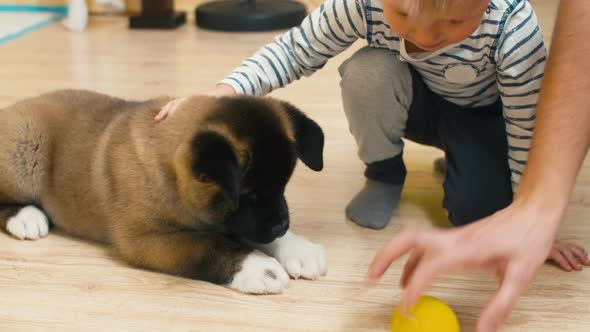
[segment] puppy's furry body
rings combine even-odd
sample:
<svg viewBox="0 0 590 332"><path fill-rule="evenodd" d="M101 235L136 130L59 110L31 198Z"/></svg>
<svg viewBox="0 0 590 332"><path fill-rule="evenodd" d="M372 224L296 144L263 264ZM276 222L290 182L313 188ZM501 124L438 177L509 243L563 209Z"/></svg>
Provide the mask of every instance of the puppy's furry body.
<svg viewBox="0 0 590 332"><path fill-rule="evenodd" d="M141 102L132 102L89 91L69 90L50 93L22 101L0 111L0 202L4 207L9 231L20 238L27 237L27 226L43 223L42 212L28 205L36 205L56 226L75 236L110 244L122 258L134 265L171 274L223 284L245 292L264 293L281 291L285 286L285 272L274 258L265 255L245 243L271 243L257 246L275 257L279 247L297 245L313 248L314 254L300 260L319 266L308 277L317 277L325 272L322 248L287 232L288 213L283 194L297 157L316 170L322 169L323 134L318 126L289 104L268 98L239 97L229 98L195 97L186 101L175 115L157 125L152 118L171 98L159 98ZM278 260L298 259L290 253ZM14 214L14 206L29 206ZM294 277L303 271L287 271ZM14 234L20 226L21 234Z"/></svg>

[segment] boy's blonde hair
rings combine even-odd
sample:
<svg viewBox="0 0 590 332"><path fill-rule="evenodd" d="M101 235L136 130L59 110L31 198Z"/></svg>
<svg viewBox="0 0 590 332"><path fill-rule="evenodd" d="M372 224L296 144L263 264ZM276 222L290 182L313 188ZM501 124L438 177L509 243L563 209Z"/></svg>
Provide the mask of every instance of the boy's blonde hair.
<svg viewBox="0 0 590 332"><path fill-rule="evenodd" d="M473 9L472 4L482 4L482 2L489 2L489 0L394 0L399 4L400 8L410 16L424 15L447 16L461 12L469 12Z"/></svg>

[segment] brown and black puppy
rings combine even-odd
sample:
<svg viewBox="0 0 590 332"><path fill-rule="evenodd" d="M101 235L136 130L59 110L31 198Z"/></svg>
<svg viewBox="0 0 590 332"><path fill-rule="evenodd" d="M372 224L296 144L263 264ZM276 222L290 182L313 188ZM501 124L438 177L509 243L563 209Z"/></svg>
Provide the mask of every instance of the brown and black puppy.
<svg viewBox="0 0 590 332"><path fill-rule="evenodd" d="M72 235L109 244L127 262L143 268L224 285L247 293L279 293L287 287L289 277L317 278L325 273L326 266L323 248L289 232L289 214L284 192L298 159L315 171L322 170L324 137L320 127L292 105L275 99L251 97L194 97L183 103L180 110L164 122L156 124L152 118L171 98L159 98L141 102L134 102L86 91L69 90L50 93L21 101L0 111L0 216L8 232L20 239L37 239L48 234L49 222Z"/></svg>

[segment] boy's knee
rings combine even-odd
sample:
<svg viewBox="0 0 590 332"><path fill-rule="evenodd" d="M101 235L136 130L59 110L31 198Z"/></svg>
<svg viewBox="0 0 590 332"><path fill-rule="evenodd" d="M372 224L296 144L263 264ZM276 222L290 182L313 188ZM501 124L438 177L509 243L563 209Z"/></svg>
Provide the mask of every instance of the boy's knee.
<svg viewBox="0 0 590 332"><path fill-rule="evenodd" d="M343 62L338 69L341 77L341 87L344 93L360 93L367 92L371 94L377 94L381 92L385 92L389 95L396 90L403 89L411 89L412 84L412 80L408 64L399 61L395 54L389 50L364 47L356 52L348 59Z"/></svg>
<svg viewBox="0 0 590 332"><path fill-rule="evenodd" d="M444 205L449 214L449 219L454 226L461 226L489 216L506 207L513 201L513 194L510 186L497 186L494 188L486 188L471 182L471 186L460 189L452 193L449 192L445 194L445 200Z"/></svg>

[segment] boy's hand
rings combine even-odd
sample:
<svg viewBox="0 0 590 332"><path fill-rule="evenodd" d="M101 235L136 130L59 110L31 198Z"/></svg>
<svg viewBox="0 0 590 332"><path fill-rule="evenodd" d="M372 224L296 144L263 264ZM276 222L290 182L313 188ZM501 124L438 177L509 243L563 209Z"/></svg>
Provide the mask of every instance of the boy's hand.
<svg viewBox="0 0 590 332"><path fill-rule="evenodd" d="M188 98L177 98L167 103L156 116L154 119L157 123L163 120L168 116L175 112L179 105ZM218 84L215 89L205 94L211 96L216 96L233 95L237 92L230 86L226 84Z"/></svg>
<svg viewBox="0 0 590 332"><path fill-rule="evenodd" d="M164 120L167 116L172 114L178 107L182 102L186 100L186 98L176 98L178 99L174 99L166 104L160 111L156 116L154 119L157 122Z"/></svg>
<svg viewBox="0 0 590 332"><path fill-rule="evenodd" d="M463 227L451 229L414 229L404 230L390 241L374 258L367 275L369 281L374 281L382 275L394 261L407 253L411 254L404 268L401 284L405 289L401 302L403 308L411 308L438 275L473 269L482 269L494 271L501 281L499 288L485 307L478 320L477 332L488 332L495 331L506 320L521 294L532 280L536 271L550 257L559 222L563 216L562 212L537 206L529 206L522 202L514 202L511 206L489 217ZM579 252L573 247L566 246L565 253ZM563 255L563 245L558 245L557 249Z"/></svg>

